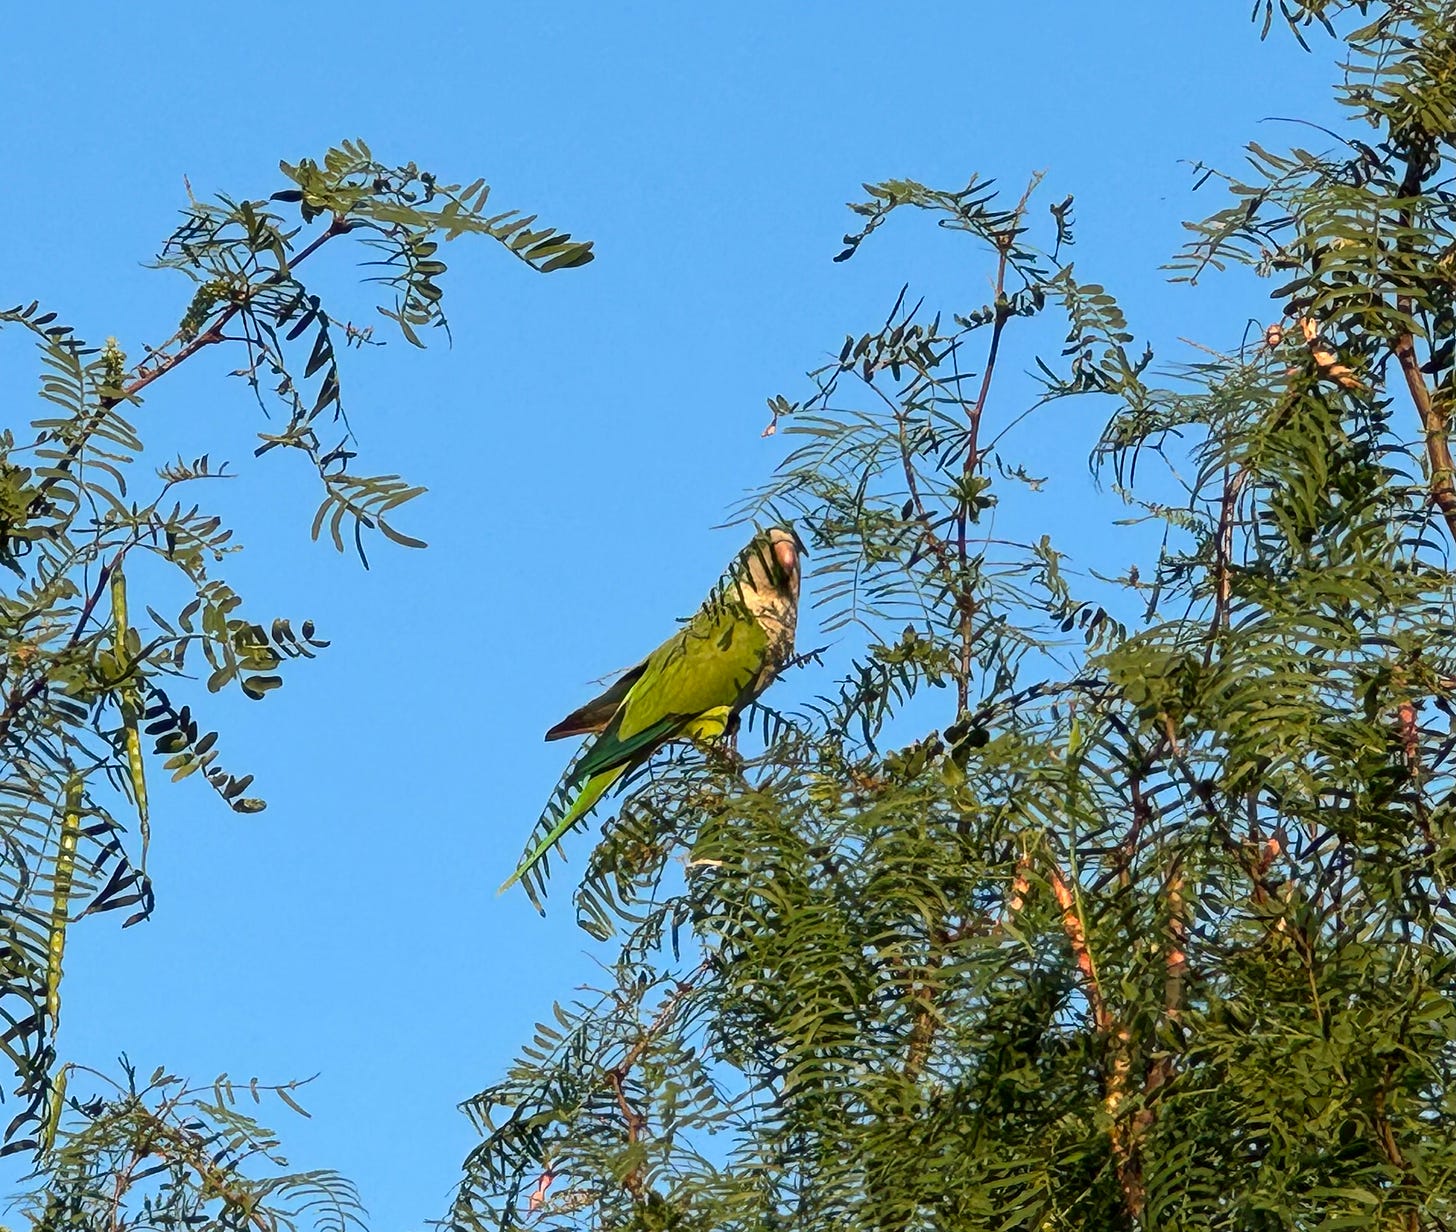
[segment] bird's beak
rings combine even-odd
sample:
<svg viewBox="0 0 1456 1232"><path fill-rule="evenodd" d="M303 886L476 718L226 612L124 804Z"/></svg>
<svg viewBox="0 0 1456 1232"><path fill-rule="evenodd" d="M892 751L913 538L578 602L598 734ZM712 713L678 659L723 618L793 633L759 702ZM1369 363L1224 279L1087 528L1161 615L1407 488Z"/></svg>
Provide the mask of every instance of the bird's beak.
<svg viewBox="0 0 1456 1232"><path fill-rule="evenodd" d="M776 562L786 575L791 577L797 572L798 564L798 558L796 546L792 541L780 540L773 544L772 551Z"/></svg>

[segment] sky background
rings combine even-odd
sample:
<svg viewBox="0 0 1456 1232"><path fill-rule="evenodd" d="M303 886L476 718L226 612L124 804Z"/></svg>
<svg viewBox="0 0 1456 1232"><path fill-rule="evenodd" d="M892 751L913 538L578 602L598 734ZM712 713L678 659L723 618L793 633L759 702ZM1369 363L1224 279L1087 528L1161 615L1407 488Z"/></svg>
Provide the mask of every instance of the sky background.
<svg viewBox="0 0 1456 1232"><path fill-rule="evenodd" d="M422 354L400 342L347 356L345 397L366 464L431 488L400 523L432 544L427 552L375 549L371 573L308 537L316 487L292 459L249 458L259 422L230 355L206 355L153 387L137 416L154 465L194 441L237 463L242 477L213 497L248 547L228 564L255 617L310 617L334 646L263 703L209 702L228 769L253 772L271 807L252 819L230 815L198 780L153 787L154 919L122 934L113 915L73 930L68 951L62 1055L107 1067L117 1053L200 1079L318 1077L303 1097L315 1117L278 1126L295 1165L334 1168L357 1180L377 1230L404 1232L443 1214L473 1133L455 1105L500 1075L535 1022L610 955L575 929L561 869L546 920L518 893L496 897L570 751L541 741L543 730L592 694L592 680L641 658L693 609L745 536L713 527L783 454L783 438L763 440L766 396L804 394L803 372L882 319L903 281L962 312L983 302L987 264L971 244L920 224L888 227L851 262L832 264L864 181L903 176L954 189L978 171L1018 192L1032 171L1047 170L1042 203L1076 193L1078 274L1117 292L1136 332L1170 361L1192 357L1177 339L1236 347L1261 294L1232 279L1196 291L1168 285L1158 267L1182 242L1181 222L1221 206L1213 188L1192 196L1192 160L1235 168L1243 141L1329 143L1265 117L1329 118L1330 44L1303 54L1286 35L1261 45L1244 5L1111 0L1003 5L738 4L293 5L7 5L0 44L7 190L0 197L0 301L40 300L93 342L114 334L129 351L171 333L190 296L180 276L143 268L172 227L185 190L262 198L282 185L276 166L362 136L386 162L415 161L448 181L486 177L498 201L597 242L588 268L541 278L489 243L451 246L445 286L455 341ZM1122 509L1087 481L1086 454L1108 409L1089 400L1054 410L1008 451L1053 482L1040 509L1076 563L1123 571L1136 553L1105 526ZM36 411L34 353L12 331L0 337L4 426L21 428ZM334 315L373 319L334 245L316 272L344 294ZM996 416L1014 415L1030 352L1013 351Z"/></svg>

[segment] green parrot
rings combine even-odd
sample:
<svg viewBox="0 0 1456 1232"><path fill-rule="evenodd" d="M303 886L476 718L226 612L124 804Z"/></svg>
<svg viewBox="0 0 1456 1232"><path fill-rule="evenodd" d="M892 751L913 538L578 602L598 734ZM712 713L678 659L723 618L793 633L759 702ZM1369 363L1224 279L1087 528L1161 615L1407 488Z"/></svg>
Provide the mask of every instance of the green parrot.
<svg viewBox="0 0 1456 1232"><path fill-rule="evenodd" d="M568 809L500 889L505 890L528 872L596 803L617 780L649 759L663 745L680 739L709 740L722 735L743 708L763 691L793 653L800 580L798 541L789 530L775 528L756 534L697 613L673 636L596 697L547 731L547 741L582 735L596 736L568 773L564 789L579 791Z"/></svg>

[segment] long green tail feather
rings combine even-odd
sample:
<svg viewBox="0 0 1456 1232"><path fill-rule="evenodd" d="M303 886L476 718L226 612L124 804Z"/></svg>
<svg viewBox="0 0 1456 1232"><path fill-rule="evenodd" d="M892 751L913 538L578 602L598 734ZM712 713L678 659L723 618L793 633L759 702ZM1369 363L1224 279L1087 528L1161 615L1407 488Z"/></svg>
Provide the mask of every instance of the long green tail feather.
<svg viewBox="0 0 1456 1232"><path fill-rule="evenodd" d="M580 793L567 811L530 853L508 880L501 885L497 893L503 893L533 868L550 849L557 844L563 835L588 813L608 788L628 769L625 763L599 772L587 780Z"/></svg>

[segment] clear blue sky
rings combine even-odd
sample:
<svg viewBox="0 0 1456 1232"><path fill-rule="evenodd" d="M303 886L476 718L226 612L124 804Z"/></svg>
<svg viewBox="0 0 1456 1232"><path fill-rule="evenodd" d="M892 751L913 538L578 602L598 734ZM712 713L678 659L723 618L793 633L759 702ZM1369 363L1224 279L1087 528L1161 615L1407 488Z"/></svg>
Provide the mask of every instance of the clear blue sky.
<svg viewBox="0 0 1456 1232"><path fill-rule="evenodd" d="M171 331L186 301L180 278L141 268L171 226L184 189L261 197L279 185L275 166L360 135L384 158L495 184L497 198L598 242L590 268L542 279L491 247L456 247L446 286L456 343L421 355L401 343L349 359L349 407L367 460L430 486L406 527L431 541L429 552L377 551L371 574L306 536L316 494L299 466L248 463L255 417L243 390L222 380L228 357L204 361L153 388L138 422L158 440L220 438L245 475L221 497L248 548L233 565L256 616L311 616L335 646L264 704L216 707L227 765L254 772L271 808L256 819L230 816L198 782L154 790L155 919L121 934L110 917L75 930L69 955L63 1054L103 1065L118 1052L200 1078L321 1076L305 1096L315 1119L279 1126L296 1165L334 1167L358 1180L378 1230L404 1232L442 1214L473 1134L454 1106L501 1072L534 1021L590 974L595 948L573 927L563 879L546 921L518 894L495 896L569 751L540 737L604 673L634 661L694 607L741 537L712 529L743 490L767 476L783 442L760 440L766 395L802 392L801 372L880 319L906 277L972 307L986 284L970 250L920 227L897 228L846 265L831 264L863 181L903 175L954 188L975 170L1014 185L1047 168L1046 201L1077 193L1079 271L1120 293L1137 333L1177 359L1177 336L1235 344L1256 301L1233 286L1201 295L1165 285L1157 267L1180 243L1180 221L1216 208L1179 159L1234 164L1243 139L1325 141L1260 121L1270 115L1328 116L1329 46L1305 56L1285 37L1260 46L1243 4L1172 5L1142 0L1008 4L631 4L289 5L12 5L0 53L7 186L0 198L0 300L40 299L95 342L115 333L129 350ZM1087 530L1084 454L1100 412L1087 406L1034 442L1039 469L1068 472L1065 547L1124 568L1130 556ZM34 413L32 357L18 336L3 336L0 357L9 426Z"/></svg>

